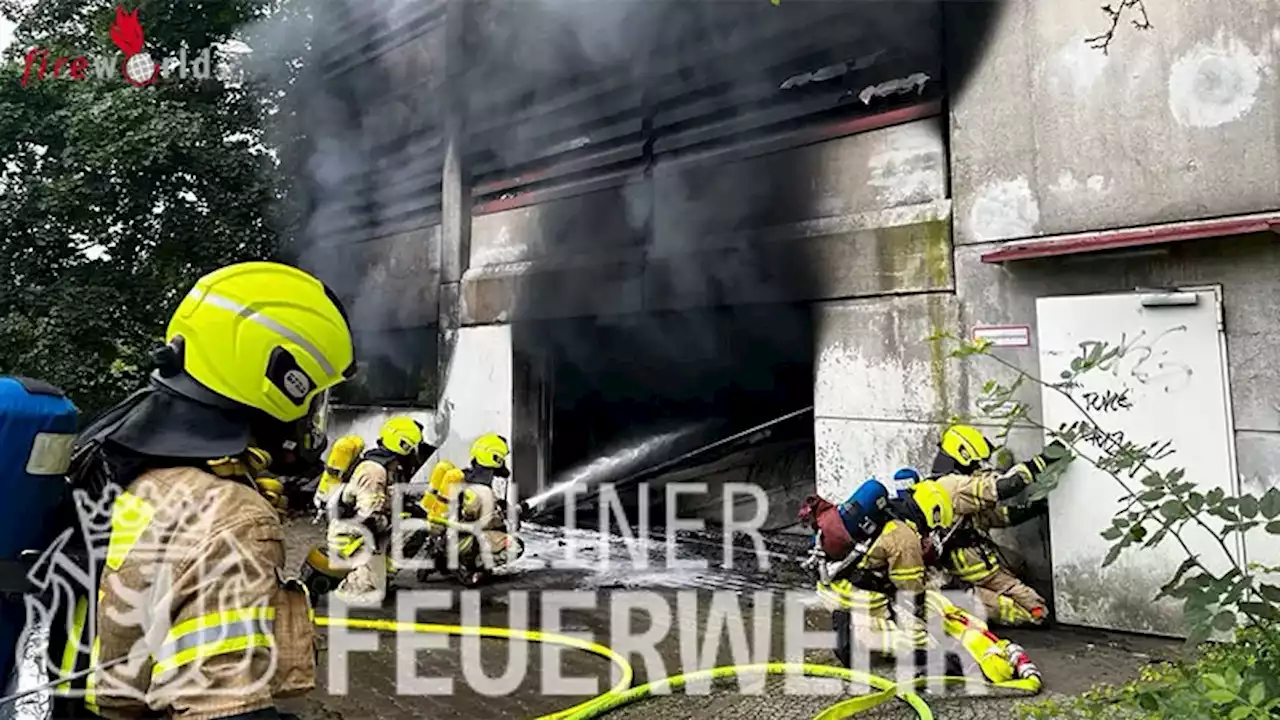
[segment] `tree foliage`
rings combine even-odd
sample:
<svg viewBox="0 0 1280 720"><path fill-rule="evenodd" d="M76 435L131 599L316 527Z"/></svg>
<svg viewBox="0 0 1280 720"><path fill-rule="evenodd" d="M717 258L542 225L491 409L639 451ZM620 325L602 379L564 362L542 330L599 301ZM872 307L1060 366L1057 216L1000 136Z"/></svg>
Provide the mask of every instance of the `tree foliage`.
<svg viewBox="0 0 1280 720"><path fill-rule="evenodd" d="M144 89L127 84L119 75L78 80L48 78L21 84L25 53L32 47L48 48L53 56L103 56L117 52L108 36L116 5L109 0L9 0L2 9L19 23L4 66L0 98L0 373L36 376L64 387L86 415L102 409L135 387L181 293L200 275L230 262L270 257L283 240L271 213L278 194L270 160L259 144L268 110L253 85L234 82L231 77L183 78L173 74ZM222 46L242 25L272 10L267 0L200 3L183 0L144 0L134 3L153 59L176 57L184 44L190 57L209 47L214 67L226 67L230 57Z"/></svg>

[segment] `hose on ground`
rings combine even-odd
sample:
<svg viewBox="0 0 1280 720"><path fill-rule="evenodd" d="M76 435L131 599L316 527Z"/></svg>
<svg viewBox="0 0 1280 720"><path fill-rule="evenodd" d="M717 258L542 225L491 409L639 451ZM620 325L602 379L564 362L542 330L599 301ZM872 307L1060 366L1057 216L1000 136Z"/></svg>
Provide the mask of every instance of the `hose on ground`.
<svg viewBox="0 0 1280 720"><path fill-rule="evenodd" d="M536 720L589 720L602 717L624 706L638 702L657 693L680 688L695 681L723 679L752 674L799 675L840 679L874 688L872 692L848 698L821 711L813 720L842 720L896 698L910 706L919 720L933 720L934 716L928 705L913 688L930 683L967 684L976 681L962 677L924 677L903 683L842 667L810 663L768 663L721 667L672 676L632 688L634 670L626 658L605 645L558 633L501 627L459 626L365 618L317 616L314 621L321 627L341 627L393 633L419 633L482 637L552 644L588 652L608 660L620 671L620 677L611 689L600 695L566 709L541 717ZM1034 694L1042 688L1040 678L1034 677L999 683L983 683L994 687Z"/></svg>

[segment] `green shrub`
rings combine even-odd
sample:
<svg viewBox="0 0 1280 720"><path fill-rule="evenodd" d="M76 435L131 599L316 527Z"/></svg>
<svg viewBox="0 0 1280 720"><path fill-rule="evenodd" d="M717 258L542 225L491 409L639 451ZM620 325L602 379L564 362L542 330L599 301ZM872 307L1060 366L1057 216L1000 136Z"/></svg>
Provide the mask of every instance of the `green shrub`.
<svg viewBox="0 0 1280 720"><path fill-rule="evenodd" d="M1097 687L1080 696L1064 700L1048 699L1021 704L1018 715L1026 720L1160 720L1166 718L1181 720L1267 720L1280 716L1280 628L1270 625L1244 628L1236 632L1236 642L1204 645L1196 658L1187 661L1159 663L1142 668L1140 679L1121 685Z"/></svg>

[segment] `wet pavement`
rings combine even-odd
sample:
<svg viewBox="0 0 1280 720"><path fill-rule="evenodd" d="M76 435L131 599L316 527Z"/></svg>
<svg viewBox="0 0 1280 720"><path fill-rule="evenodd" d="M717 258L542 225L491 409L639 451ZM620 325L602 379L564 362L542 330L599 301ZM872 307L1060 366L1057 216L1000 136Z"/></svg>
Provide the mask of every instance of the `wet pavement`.
<svg viewBox="0 0 1280 720"><path fill-rule="evenodd" d="M521 533L527 553L509 572L478 591L464 591L447 581L419 583L412 572L400 572L381 607L350 611L354 616L455 624L548 629L581 636L613 647L635 665L635 685L669 675L727 664L803 658L822 664L833 664L829 615L819 607L804 571L785 559L796 551L772 544L764 554L771 566L762 570L758 554L738 549L732 568L721 567L722 545L714 536L690 536L668 546L660 537L631 542L593 532L526 526ZM614 680L609 662L584 652L513 641L332 630L324 633L319 689L286 705L306 720L430 718L537 718L569 707L607 689ZM613 711L608 718L663 720L713 717L780 720L809 718L849 693L838 681L776 678L705 684ZM1117 682L1135 676L1142 663L1171 655L1177 648L1168 641L1077 630L1058 629L1001 632L1024 646L1045 675L1046 693L1076 694L1099 682ZM975 688L987 696L937 694L928 698L937 718L1009 718L1020 697L998 697L986 688ZM296 559L321 536L321 527L297 520L289 528L290 556ZM880 719L915 717L904 704L890 703L858 716ZM340 649L367 642L368 649L345 654L346 673ZM703 567L673 567L676 563L707 561ZM892 666L872 669L891 677Z"/></svg>

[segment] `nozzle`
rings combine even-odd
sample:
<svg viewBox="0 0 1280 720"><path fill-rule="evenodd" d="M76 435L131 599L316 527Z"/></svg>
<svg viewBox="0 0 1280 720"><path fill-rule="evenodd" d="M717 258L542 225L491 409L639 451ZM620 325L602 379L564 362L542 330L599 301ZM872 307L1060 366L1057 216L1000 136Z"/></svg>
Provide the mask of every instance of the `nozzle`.
<svg viewBox="0 0 1280 720"><path fill-rule="evenodd" d="M1009 661L1014 667L1016 673L1020 678L1025 679L1032 677L1039 677L1040 673L1037 666L1031 661L1022 647L1013 643L1009 643L1006 648L1006 651Z"/></svg>

